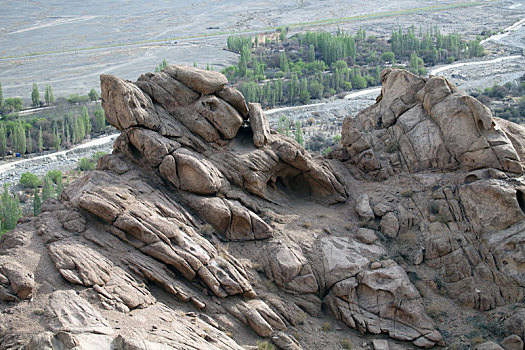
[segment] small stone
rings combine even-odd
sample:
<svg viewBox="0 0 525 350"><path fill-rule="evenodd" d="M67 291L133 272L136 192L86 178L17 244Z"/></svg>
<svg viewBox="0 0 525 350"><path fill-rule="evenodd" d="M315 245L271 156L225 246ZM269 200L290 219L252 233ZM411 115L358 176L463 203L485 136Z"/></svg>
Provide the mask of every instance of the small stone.
<svg viewBox="0 0 525 350"><path fill-rule="evenodd" d="M376 350L389 350L388 340L379 339L375 339L373 340L372 341L373 349ZM364 343L365 345L367 344L365 343Z"/></svg>
<svg viewBox="0 0 525 350"><path fill-rule="evenodd" d="M371 271L372 270L376 270L382 267L381 263L376 261L377 262L372 262L370 266Z"/></svg>
<svg viewBox="0 0 525 350"><path fill-rule="evenodd" d="M383 216L383 217L380 222L381 231L386 235L390 237L395 237L398 235L399 227L399 223L398 219L394 213L390 212Z"/></svg>
<svg viewBox="0 0 525 350"><path fill-rule="evenodd" d="M357 231L356 238L362 242L366 244L372 244L377 241L377 237L374 231L370 229L366 228L359 228Z"/></svg>
<svg viewBox="0 0 525 350"><path fill-rule="evenodd" d="M369 198L367 194L362 194L357 198L356 203L355 209L357 213L361 218L366 220L370 220L374 219L374 213L371 207L370 206Z"/></svg>

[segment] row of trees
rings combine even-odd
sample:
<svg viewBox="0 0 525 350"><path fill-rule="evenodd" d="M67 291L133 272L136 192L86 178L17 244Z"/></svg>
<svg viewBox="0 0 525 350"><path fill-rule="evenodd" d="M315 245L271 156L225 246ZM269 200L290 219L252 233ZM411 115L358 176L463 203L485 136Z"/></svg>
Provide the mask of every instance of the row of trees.
<svg viewBox="0 0 525 350"><path fill-rule="evenodd" d="M428 30L423 35L420 28L417 36L413 25L405 32L400 28L396 31L392 31L391 40L391 50L399 59L408 59L414 54L419 56L428 64L435 65L435 64L473 57L479 57L485 54L481 43L481 37L468 41L464 40L460 34L456 33L451 33L447 35L443 35L437 27Z"/></svg>
<svg viewBox="0 0 525 350"><path fill-rule="evenodd" d="M285 30L281 30L278 40L259 43L250 37L237 36L228 38L227 44L229 49L240 54L238 65L225 68L223 72L233 84L243 92L249 101L262 103L264 105L306 103L312 98L327 97L340 92L380 84L380 72L383 68L397 63L417 74L426 75L425 65L429 63L433 64L458 59L483 55L483 50L478 39L466 42L460 35L455 33L444 35L436 28L416 36L413 25L405 32L401 29L392 32L390 40L381 40L372 36L366 37L366 31L361 27L354 36L339 30L334 34L323 32L306 32L287 38Z"/></svg>
<svg viewBox="0 0 525 350"><path fill-rule="evenodd" d="M38 107L46 105L49 106L55 104L57 100L52 89L51 85L46 85L44 92L44 101L40 100L41 96L39 88L37 83L33 83L31 94L31 105L34 107ZM23 109L23 102L21 98L17 97L8 98L4 99L2 87L0 82L0 116L19 111ZM95 89L91 89L87 95L71 94L65 100L71 104L84 103L90 101L97 101L99 98L99 94Z"/></svg>
<svg viewBox="0 0 525 350"><path fill-rule="evenodd" d="M86 106L83 106L79 115L68 114L61 119L51 122L40 120L33 120L34 123L23 122L20 118L0 122L0 156L4 157L7 153L9 148L13 153L23 154L37 152L41 153L46 148L52 148L58 150L62 147L67 147L80 142L93 132L102 132L106 126L106 121L104 111L101 107L94 111L93 115L90 115Z"/></svg>

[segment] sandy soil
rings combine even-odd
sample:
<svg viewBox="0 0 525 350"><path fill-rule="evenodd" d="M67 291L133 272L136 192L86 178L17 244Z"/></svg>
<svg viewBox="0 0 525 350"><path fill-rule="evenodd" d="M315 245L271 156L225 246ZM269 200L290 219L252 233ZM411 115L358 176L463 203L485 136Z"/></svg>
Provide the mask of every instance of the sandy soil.
<svg viewBox="0 0 525 350"><path fill-rule="evenodd" d="M224 50L227 35L216 36L226 31L246 31L325 19L391 12L388 17L360 19L325 27L332 31L338 26L353 32L363 25L369 34L388 35L391 30L412 25L425 27L437 25L444 32L460 31L469 34L478 34L484 29L499 29L507 27L525 16L523 1L498 1L470 7L434 11L432 7L456 3L451 1L391 1L379 4L372 1L297 1L285 0L278 2L266 0L256 2L225 0L220 1L196 0L183 3L165 0L146 5L138 0L108 3L99 0L88 2L73 1L60 4L38 1L0 1L3 14L0 23L0 78L5 96L20 96L28 99L33 81L40 85L52 84L56 95L67 95L73 93L84 93L99 86L98 76L104 72L135 80L142 72L151 71L165 58L169 63L196 64L202 67L209 63L218 69L236 62L237 56ZM142 42L151 40L161 40L154 43L143 43L125 47L102 48L74 52L78 49ZM394 16L392 12L420 8L419 12ZM38 52L56 52L48 55L30 56ZM195 39L173 40L189 36L199 36ZM5 58L8 56L27 56L24 58Z"/></svg>

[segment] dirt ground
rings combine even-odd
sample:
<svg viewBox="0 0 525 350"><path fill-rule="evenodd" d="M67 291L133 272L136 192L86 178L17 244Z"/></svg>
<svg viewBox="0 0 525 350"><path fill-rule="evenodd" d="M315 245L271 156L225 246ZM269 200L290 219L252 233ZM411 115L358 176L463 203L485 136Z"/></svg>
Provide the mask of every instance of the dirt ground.
<svg viewBox="0 0 525 350"><path fill-rule="evenodd" d="M523 1L496 1L468 7L459 7L443 10L436 7L455 3L448 1L391 1L379 4L374 1L286 1L275 2L267 0L256 2L225 0L221 1L195 0L182 4L167 0L148 4L135 0L110 5L101 1L80 2L73 1L58 5L42 1L27 2L0 0L3 15L0 25L0 79L5 97L18 96L29 99L32 83L36 82L39 86L52 85L56 95L68 95L74 93L86 93L92 88L99 88L99 74L110 73L135 81L142 72L151 71L164 59L170 62L205 67L208 63L218 70L237 61L236 55L224 49L228 32L249 31L328 19L360 16L364 17L325 27L324 30L334 30L339 27L352 32L363 26L370 35L387 35L394 29L414 25L424 30L430 26L437 26L444 32L460 32L475 36L485 30L500 30L524 17L525 7ZM396 15L396 11L404 11L417 8L414 13ZM388 13L378 18L365 17L379 13ZM36 57L33 53L49 52ZM121 48L120 44L134 44ZM77 50L91 48L85 52Z"/></svg>

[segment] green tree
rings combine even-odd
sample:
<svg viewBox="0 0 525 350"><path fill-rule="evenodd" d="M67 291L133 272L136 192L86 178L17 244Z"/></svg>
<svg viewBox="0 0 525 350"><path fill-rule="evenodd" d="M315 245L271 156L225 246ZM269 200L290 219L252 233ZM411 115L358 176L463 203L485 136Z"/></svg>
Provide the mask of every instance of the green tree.
<svg viewBox="0 0 525 350"><path fill-rule="evenodd" d="M43 149L43 141L42 128L41 125L39 129L38 140L38 149L39 153L42 153Z"/></svg>
<svg viewBox="0 0 525 350"><path fill-rule="evenodd" d="M395 55L394 52L390 51L387 51L382 53L381 58L383 62L389 62L394 63L395 59Z"/></svg>
<svg viewBox="0 0 525 350"><path fill-rule="evenodd" d="M301 124L298 120L296 123L296 128L295 139L300 145L304 147L304 141L303 134L301 126Z"/></svg>
<svg viewBox="0 0 525 350"><path fill-rule="evenodd" d="M42 180L36 175L30 172L26 172L21 175L20 181L20 185L25 188L36 188L41 185L42 185Z"/></svg>
<svg viewBox="0 0 525 350"><path fill-rule="evenodd" d="M48 178L50 177L45 176L43 180L42 189L42 201L44 201L49 198L54 198L54 190L53 183L51 179Z"/></svg>
<svg viewBox="0 0 525 350"><path fill-rule="evenodd" d="M94 112L95 120L95 130L99 132L104 130L106 124L105 113L103 109L98 109L98 110Z"/></svg>
<svg viewBox="0 0 525 350"><path fill-rule="evenodd" d="M54 103L55 101L55 97L51 86L49 85L46 86L45 95L45 101L47 105L50 105Z"/></svg>
<svg viewBox="0 0 525 350"><path fill-rule="evenodd" d="M15 148L16 152L20 153L22 155L26 153L27 147L27 143L25 129L22 125L20 121L15 127L13 131L14 131L14 136L13 134Z"/></svg>
<svg viewBox="0 0 525 350"><path fill-rule="evenodd" d="M285 73L289 72L289 64L288 59L285 52L283 51L280 56L280 70Z"/></svg>
<svg viewBox="0 0 525 350"><path fill-rule="evenodd" d="M31 96L32 104L33 106L38 107L40 103L39 98L39 91L38 87L36 83L33 83L32 91Z"/></svg>
<svg viewBox="0 0 525 350"><path fill-rule="evenodd" d="M4 105L4 100L2 86L0 82L0 107L1 109Z"/></svg>
<svg viewBox="0 0 525 350"><path fill-rule="evenodd" d="M18 220L21 216L20 204L19 199L15 196L10 194L8 185L4 183L4 191L1 198L2 206L1 210L2 214L2 228L5 228L6 230L10 230L14 229Z"/></svg>
<svg viewBox="0 0 525 350"><path fill-rule="evenodd" d="M61 138L57 130L55 129L54 128L53 137L53 142L54 148L58 151L60 148L61 142Z"/></svg>
<svg viewBox="0 0 525 350"><path fill-rule="evenodd" d="M88 110L86 106L83 106L81 117L85 132L85 135L90 135L92 130L92 125L90 119Z"/></svg>
<svg viewBox="0 0 525 350"><path fill-rule="evenodd" d="M97 101L99 97L99 96L96 90L92 88L88 94L89 97L91 101Z"/></svg>
<svg viewBox="0 0 525 350"><path fill-rule="evenodd" d="M28 130L27 133L26 141L27 143L27 153L32 153L33 151L33 144L30 130Z"/></svg>
<svg viewBox="0 0 525 350"><path fill-rule="evenodd" d="M40 214L42 205L41 200L39 195L39 191L36 187L34 190L33 204L33 208L34 216L36 216Z"/></svg>
<svg viewBox="0 0 525 350"><path fill-rule="evenodd" d="M17 112L21 110L22 108L22 101L20 98L16 97L12 98L9 98L5 99L4 104L8 111L13 111Z"/></svg>
<svg viewBox="0 0 525 350"><path fill-rule="evenodd" d="M7 150L7 128L3 125L5 124L1 124L0 127L0 155L1 155L3 159L5 155Z"/></svg>

